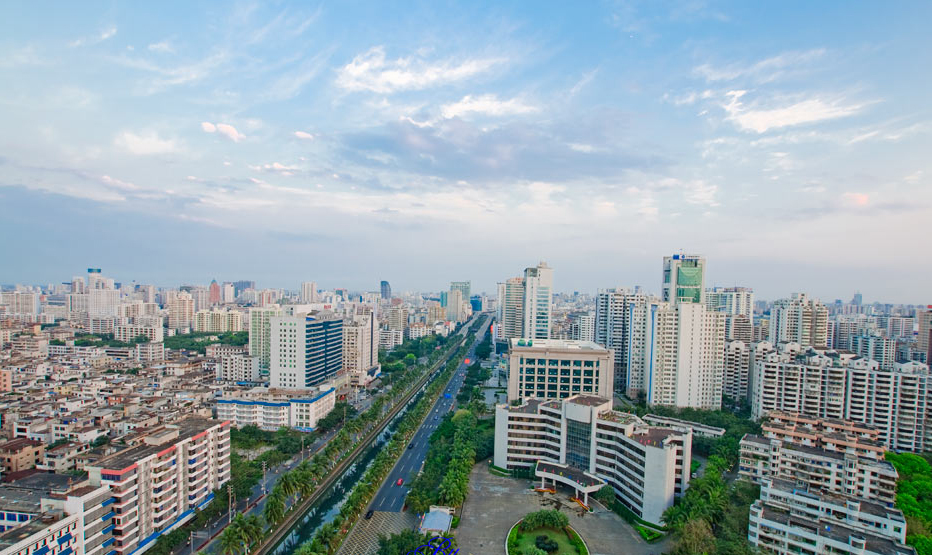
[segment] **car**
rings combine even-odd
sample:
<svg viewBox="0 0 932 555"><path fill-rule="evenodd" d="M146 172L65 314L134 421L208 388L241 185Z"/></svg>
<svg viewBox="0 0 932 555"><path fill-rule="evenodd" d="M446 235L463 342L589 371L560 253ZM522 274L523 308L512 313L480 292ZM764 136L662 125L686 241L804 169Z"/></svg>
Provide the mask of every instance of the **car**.
<svg viewBox="0 0 932 555"><path fill-rule="evenodd" d="M366 520L371 519L374 513L374 510L370 509L370 511L369 509L365 515L365 518Z"/></svg>
<svg viewBox="0 0 932 555"><path fill-rule="evenodd" d="M397 486L402 486L404 482L402 478L399 478L396 483Z"/></svg>
<svg viewBox="0 0 932 555"><path fill-rule="evenodd" d="M412 443L408 445L408 448L409 450L414 448L414 444Z"/></svg>

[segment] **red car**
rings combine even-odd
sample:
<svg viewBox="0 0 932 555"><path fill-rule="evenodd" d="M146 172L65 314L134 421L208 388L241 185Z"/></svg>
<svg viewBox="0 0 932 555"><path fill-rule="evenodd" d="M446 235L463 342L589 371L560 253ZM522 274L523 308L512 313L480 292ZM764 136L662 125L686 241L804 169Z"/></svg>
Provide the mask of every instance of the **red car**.
<svg viewBox="0 0 932 555"><path fill-rule="evenodd" d="M403 479L401 478L399 478L396 483L397 486L402 486L403 484Z"/></svg>

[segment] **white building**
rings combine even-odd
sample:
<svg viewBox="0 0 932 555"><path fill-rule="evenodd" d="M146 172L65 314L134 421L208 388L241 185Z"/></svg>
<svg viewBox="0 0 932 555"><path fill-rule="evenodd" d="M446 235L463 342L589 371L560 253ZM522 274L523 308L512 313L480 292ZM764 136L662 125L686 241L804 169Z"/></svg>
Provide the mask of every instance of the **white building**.
<svg viewBox="0 0 932 555"><path fill-rule="evenodd" d="M221 356L217 364L216 379L220 381L233 382L258 382L261 376L260 371L258 357L242 354L228 354L230 355Z"/></svg>
<svg viewBox="0 0 932 555"><path fill-rule="evenodd" d="M282 427L294 428L303 431L313 431L319 420L326 416L335 406L335 389L329 388L322 391L286 391L263 388L256 388L246 393L226 397L217 401L217 412L218 418L231 421L237 427L253 425L265 430L275 431Z"/></svg>
<svg viewBox="0 0 932 555"><path fill-rule="evenodd" d="M753 317L754 297L753 289L744 287L714 287L706 290L705 299L706 305L709 310L714 311L723 312L729 315L743 315L749 318Z"/></svg>
<svg viewBox="0 0 932 555"><path fill-rule="evenodd" d="M525 285L523 278L517 277L498 284L498 295L499 301L497 319L500 324L495 327L498 331L498 339L504 340L523 337L524 315Z"/></svg>
<svg viewBox="0 0 932 555"><path fill-rule="evenodd" d="M895 500L897 473L893 465L886 461L788 442L779 439L747 434L740 441L739 475L758 483L767 478L779 478L803 483L812 490L821 489L831 492L853 496L876 502L893 504Z"/></svg>
<svg viewBox="0 0 932 555"><path fill-rule="evenodd" d="M195 508L202 508L213 499L214 491L230 480L230 452L229 423L199 418L191 418L148 431L138 443L86 466L91 485L107 485L114 500L113 533L117 540L111 548L119 555L139 554L151 547L162 534L168 533L194 517Z"/></svg>
<svg viewBox="0 0 932 555"><path fill-rule="evenodd" d="M318 302L317 286L316 282L304 282L301 284L300 303L314 303Z"/></svg>
<svg viewBox="0 0 932 555"><path fill-rule="evenodd" d="M403 343L403 333L401 330L385 329L380 329L379 334L379 348L386 351L390 351Z"/></svg>
<svg viewBox="0 0 932 555"><path fill-rule="evenodd" d="M276 316L271 318L270 324L271 332L270 365L269 374L271 387L276 388L304 390L333 378L343 367L343 318L337 318L332 312L316 312L308 314L300 313L293 316Z"/></svg>
<svg viewBox="0 0 932 555"><path fill-rule="evenodd" d="M129 342L140 336L145 336L150 342L159 343L163 342L164 338L163 328L161 325L155 326L151 326L131 324L116 325L114 329L114 339L118 341Z"/></svg>
<svg viewBox="0 0 932 555"><path fill-rule="evenodd" d="M766 478L762 483L760 499L753 504L750 510L748 541L762 551L782 555L837 553L849 553L863 555L914 555L916 550L904 544L906 535L906 521L901 511L883 504L799 486L797 482Z"/></svg>
<svg viewBox="0 0 932 555"><path fill-rule="evenodd" d="M613 350L615 357L615 368L616 390L635 398L640 392L646 392L649 372L652 365L650 348L652 343L656 310L660 303L659 299L636 290L619 288L600 290L597 294L595 324L595 342Z"/></svg>
<svg viewBox="0 0 932 555"><path fill-rule="evenodd" d="M238 332L243 330L242 312L230 310L200 310L194 314L194 332L215 332L219 333L228 332Z"/></svg>
<svg viewBox="0 0 932 555"><path fill-rule="evenodd" d="M614 378L613 361L614 357L612 351L604 348L595 343L569 340L536 340L510 339L508 397L509 401L525 398L560 399L579 394L586 394L612 398Z"/></svg>
<svg viewBox="0 0 932 555"><path fill-rule="evenodd" d="M381 373L378 358L379 338L378 323L374 313L370 311L358 312L345 319L343 327L343 367L349 378L351 384L356 387L365 387Z"/></svg>
<svg viewBox="0 0 932 555"><path fill-rule="evenodd" d="M724 313L707 311L703 303L681 302L674 305L662 302L653 312L654 326L649 345L650 366L644 386L648 403L715 410L720 408L723 383L725 347L724 334Z"/></svg>
<svg viewBox="0 0 932 555"><path fill-rule="evenodd" d="M549 339L552 322L553 269L548 266L545 262L541 262L538 266L526 268L524 276L524 300L523 337L530 339Z"/></svg>
<svg viewBox="0 0 932 555"><path fill-rule="evenodd" d="M577 314L571 317L571 339L581 341L586 341L591 342L595 340L595 316L591 314Z"/></svg>
<svg viewBox="0 0 932 555"><path fill-rule="evenodd" d="M194 318L195 304L193 297L188 292L178 292L171 300L168 307L169 311L169 316L168 327L172 329L179 330L188 329L192 327Z"/></svg>
<svg viewBox="0 0 932 555"><path fill-rule="evenodd" d="M585 504L590 494L607 484L612 487L618 500L640 517L651 522L660 522L663 513L688 486L692 437L691 433L649 426L634 415L612 411L610 399L587 395L579 395L562 400L545 401L530 399L518 406L500 405L496 407L494 465L505 469L534 471L536 477L543 480L542 485L559 484L572 488Z"/></svg>

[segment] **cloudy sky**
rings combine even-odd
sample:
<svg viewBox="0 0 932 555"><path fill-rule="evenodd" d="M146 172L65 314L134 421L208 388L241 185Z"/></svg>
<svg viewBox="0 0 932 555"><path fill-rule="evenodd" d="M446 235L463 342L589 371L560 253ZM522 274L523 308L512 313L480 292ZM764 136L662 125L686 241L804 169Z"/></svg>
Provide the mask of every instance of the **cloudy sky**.
<svg viewBox="0 0 932 555"><path fill-rule="evenodd" d="M263 286L295 288L301 280L317 280L322 286L376 289L380 278L391 281L395 290L440 290L451 280L472 279L474 290L495 290L493 284L545 259L555 268L556 289L566 291L639 284L658 292L662 255L683 250L707 256L709 284L752 286L763 299L802 290L831 301L861 290L868 301L931 303L929 242L932 217L932 3L856 2L676 2L430 3L277 3L5 3L0 18L0 283L62 281L92 265L118 279L167 285L253 278Z"/></svg>

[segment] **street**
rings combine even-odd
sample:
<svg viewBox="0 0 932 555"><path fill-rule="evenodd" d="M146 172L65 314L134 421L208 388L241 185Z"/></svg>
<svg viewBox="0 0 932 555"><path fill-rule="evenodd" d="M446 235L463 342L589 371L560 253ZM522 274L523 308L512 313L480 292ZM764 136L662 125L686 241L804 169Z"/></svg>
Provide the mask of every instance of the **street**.
<svg viewBox="0 0 932 555"><path fill-rule="evenodd" d="M416 476L426 458L429 437L438 426L443 415L455 408L456 398L464 381L467 365L464 360L457 368L454 375L411 441L413 448L405 450L379 490L367 510L390 512L402 512L409 482ZM471 363L475 362L475 348L482 340L488 328L484 327L482 332L477 335L466 356ZM395 485L399 479L403 479L405 483L401 486Z"/></svg>

